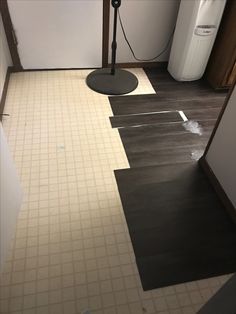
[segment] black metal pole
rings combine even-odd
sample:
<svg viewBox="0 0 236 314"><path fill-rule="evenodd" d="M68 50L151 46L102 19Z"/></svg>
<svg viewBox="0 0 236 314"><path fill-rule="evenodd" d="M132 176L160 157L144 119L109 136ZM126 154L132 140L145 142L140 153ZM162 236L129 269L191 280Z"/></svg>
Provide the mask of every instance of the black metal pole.
<svg viewBox="0 0 236 314"><path fill-rule="evenodd" d="M116 38L117 32L117 20L118 8L119 8L121 4L121 0L112 0L112 5L114 8L114 14L113 29L113 33L112 50L112 54L111 71L111 75L115 75L116 56L117 44Z"/></svg>
<svg viewBox="0 0 236 314"><path fill-rule="evenodd" d="M100 93L108 95L121 95L129 93L135 89L138 85L138 80L136 76L132 73L128 71L122 69L116 68L116 60L117 44L116 40L117 30L118 14L118 10L121 4L121 0L111 0L111 4L114 9L114 16L113 35L113 39L111 47L112 50L111 67L98 69L90 73L87 77L86 82L88 86L93 90Z"/></svg>

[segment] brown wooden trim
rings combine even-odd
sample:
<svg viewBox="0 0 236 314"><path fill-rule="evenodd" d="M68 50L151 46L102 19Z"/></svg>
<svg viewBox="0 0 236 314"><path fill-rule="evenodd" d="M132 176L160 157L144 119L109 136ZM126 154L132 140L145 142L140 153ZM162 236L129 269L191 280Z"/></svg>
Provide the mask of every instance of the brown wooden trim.
<svg viewBox="0 0 236 314"><path fill-rule="evenodd" d="M4 109L7 93L10 77L11 72L12 74L12 67L8 67L3 88L2 95L0 101L0 121L2 121L2 120Z"/></svg>
<svg viewBox="0 0 236 314"><path fill-rule="evenodd" d="M228 0L226 3L223 15L221 21L219 29L206 69L205 76L208 81L212 87L216 89L223 88L227 88L232 87L233 79L236 75L233 71L235 65L236 59L236 36L235 38L236 24L235 16L236 14L236 0Z"/></svg>
<svg viewBox="0 0 236 314"><path fill-rule="evenodd" d="M102 53L102 67L106 67L108 66L109 48L109 38L110 20L110 0L103 0L103 34Z"/></svg>
<svg viewBox="0 0 236 314"><path fill-rule="evenodd" d="M91 70L98 69L101 67L97 68L99 67L95 68L97 67L93 68L42 68L26 69L22 69L20 72L32 72L36 71L34 72L49 71L63 71L80 70ZM20 71L14 71L14 68L12 72L18 72Z"/></svg>
<svg viewBox="0 0 236 314"><path fill-rule="evenodd" d="M22 70L22 67L17 48L17 41L13 26L10 15L7 0L0 0L0 10L2 17L4 27L7 40L14 68L15 71L19 71Z"/></svg>
<svg viewBox="0 0 236 314"><path fill-rule="evenodd" d="M136 63L118 63L117 66L119 68L140 68L144 67L149 68L147 67L163 68L167 68L168 62L138 62ZM36 68L34 69L22 69L21 72L25 72L42 71L60 71L79 70L90 70L99 69L97 68L46 68L38 69L40 68ZM18 72L20 71L15 71L13 67L12 73L13 72ZM108 64L108 67L110 67L110 64Z"/></svg>
<svg viewBox="0 0 236 314"><path fill-rule="evenodd" d="M168 64L168 62L131 62L129 63L117 63L116 66L118 68L144 68L142 67L150 68L154 68L152 67L166 69ZM111 65L109 64L108 66L110 67Z"/></svg>
<svg viewBox="0 0 236 314"><path fill-rule="evenodd" d="M205 150L203 156L205 158L216 132L221 120L226 108L230 97L236 84L236 80L233 85L229 91L226 98L219 115L213 130L211 134L210 138L208 142Z"/></svg>
<svg viewBox="0 0 236 314"><path fill-rule="evenodd" d="M210 167L207 161L203 156L199 161L199 163L206 175L211 183L217 194L219 198L223 204L226 210L235 223L236 223L236 209L227 195L224 190L217 178Z"/></svg>

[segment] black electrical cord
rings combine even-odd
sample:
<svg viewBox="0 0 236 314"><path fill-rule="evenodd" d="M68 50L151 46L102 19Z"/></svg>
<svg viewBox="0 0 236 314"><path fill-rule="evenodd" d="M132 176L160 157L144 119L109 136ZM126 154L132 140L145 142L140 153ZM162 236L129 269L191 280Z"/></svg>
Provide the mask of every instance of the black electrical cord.
<svg viewBox="0 0 236 314"><path fill-rule="evenodd" d="M169 46L173 36L175 30L175 26L168 40L166 45L162 51L156 56L154 58L148 59L141 59L137 57L136 56L132 47L129 41L125 32L123 24L120 13L119 8L118 10L118 14L119 20L123 35L124 35L125 40L128 45L133 56L135 60L142 62L145 62L152 61L158 58L165 52L166 52Z"/></svg>

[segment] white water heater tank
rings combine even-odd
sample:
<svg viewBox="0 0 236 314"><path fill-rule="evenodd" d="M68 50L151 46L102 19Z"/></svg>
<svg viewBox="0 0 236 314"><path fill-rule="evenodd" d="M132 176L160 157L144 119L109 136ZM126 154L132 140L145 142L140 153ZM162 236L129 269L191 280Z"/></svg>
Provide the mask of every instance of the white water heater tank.
<svg viewBox="0 0 236 314"><path fill-rule="evenodd" d="M176 26L168 65L168 72L178 81L188 81L197 80L201 78L205 70L214 42L225 6L226 0L181 0Z"/></svg>

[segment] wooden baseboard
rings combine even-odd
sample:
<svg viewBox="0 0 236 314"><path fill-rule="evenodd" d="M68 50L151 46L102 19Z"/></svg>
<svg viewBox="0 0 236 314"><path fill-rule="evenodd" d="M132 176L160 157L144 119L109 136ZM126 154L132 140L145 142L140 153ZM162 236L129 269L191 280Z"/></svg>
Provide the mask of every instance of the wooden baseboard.
<svg viewBox="0 0 236 314"><path fill-rule="evenodd" d="M133 62L129 63L117 63L116 66L118 68L159 68L163 69L167 68L168 62ZM38 69L40 68L28 69L23 69L19 70L19 69L12 68L12 72L24 72L43 71L57 71L76 70L90 70L99 69L97 68L46 68ZM111 67L111 64L108 64L108 67Z"/></svg>
<svg viewBox="0 0 236 314"><path fill-rule="evenodd" d="M23 68L19 68L14 66L12 66L10 72L11 73L25 72L24 71L24 69Z"/></svg>
<svg viewBox="0 0 236 314"><path fill-rule="evenodd" d="M2 95L0 101L0 121L2 121L3 113L6 99L8 87L11 73L13 72L13 67L8 67L3 88Z"/></svg>
<svg viewBox="0 0 236 314"><path fill-rule="evenodd" d="M39 68L35 68L31 69L23 69L19 71L20 70L14 70L14 68L12 72L34 72L51 71L62 71L79 70L94 70L99 68L41 68L43 69Z"/></svg>
<svg viewBox="0 0 236 314"><path fill-rule="evenodd" d="M236 209L229 198L228 197L220 183L215 175L212 170L204 156L199 160L199 163L206 175L211 183L217 194L219 198L223 204L226 210L234 222L235 224L236 222Z"/></svg>
<svg viewBox="0 0 236 314"><path fill-rule="evenodd" d="M151 68L167 68L168 62L166 61L164 62L140 62L122 63L117 63L116 66L118 68ZM110 67L111 65L112 64L107 65Z"/></svg>

